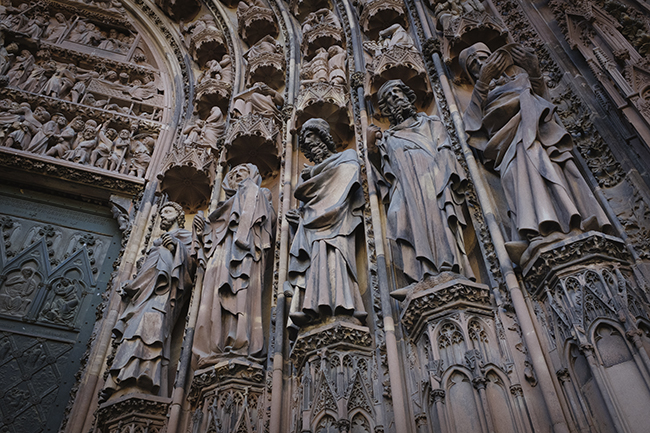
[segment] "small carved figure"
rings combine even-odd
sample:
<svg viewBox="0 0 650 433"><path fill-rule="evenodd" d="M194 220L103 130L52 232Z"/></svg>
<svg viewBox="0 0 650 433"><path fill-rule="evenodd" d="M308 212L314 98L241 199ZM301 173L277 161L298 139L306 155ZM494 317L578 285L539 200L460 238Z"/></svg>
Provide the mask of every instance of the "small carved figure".
<svg viewBox="0 0 650 433"><path fill-rule="evenodd" d="M0 288L0 311L6 314L15 315L22 315L26 313L28 306L32 303L30 297L41 284L40 277L36 272L35 264L27 263L22 266L20 271L16 271L12 276L11 272Z"/></svg>
<svg viewBox="0 0 650 433"><path fill-rule="evenodd" d="M225 131L225 120L222 111L218 106L213 106L209 115L204 124L200 135L199 142L204 145L209 146L216 149L217 145L217 141L221 135L222 136Z"/></svg>
<svg viewBox="0 0 650 433"><path fill-rule="evenodd" d="M126 129L122 129L119 133L118 138L114 142L113 149L109 158L109 170L114 171L121 171L124 164L126 153L130 146L131 138L131 132Z"/></svg>
<svg viewBox="0 0 650 433"><path fill-rule="evenodd" d="M43 124L49 121L51 116L43 107L38 106L33 113L28 103L21 103L16 112L23 115L20 123L20 127L9 134L4 145L8 147L16 147L25 150L30 143L33 136L42 128Z"/></svg>
<svg viewBox="0 0 650 433"><path fill-rule="evenodd" d="M302 82L304 84L316 82L324 82L328 81L329 73L329 66L328 62L329 58L328 51L324 48L319 48L316 50L316 54L304 67L303 76L309 79L303 79Z"/></svg>
<svg viewBox="0 0 650 433"><path fill-rule="evenodd" d="M341 85L347 82L346 68L347 52L341 47L337 45L333 45L328 50L329 58L328 62L329 70L329 81L333 84Z"/></svg>
<svg viewBox="0 0 650 433"><path fill-rule="evenodd" d="M98 142L97 147L92 152L90 159L90 165L102 168L107 168L109 160L113 147L113 143L117 136L117 131L112 128L107 128L106 124L99 130L97 138Z"/></svg>
<svg viewBox="0 0 650 433"><path fill-rule="evenodd" d="M243 56L248 60L255 59L262 56L275 53L282 52L275 39L270 35L266 35L251 47Z"/></svg>
<svg viewBox="0 0 650 433"><path fill-rule="evenodd" d="M54 296L49 302L45 304L40 315L41 319L54 323L66 325L72 325L77 310L80 302L78 294L78 285L80 284L78 280L62 277L52 286Z"/></svg>
<svg viewBox="0 0 650 433"><path fill-rule="evenodd" d="M56 62L49 60L42 64L35 64L28 77L19 87L28 92L36 93L40 92L48 81L57 71L57 66Z"/></svg>
<svg viewBox="0 0 650 433"><path fill-rule="evenodd" d="M268 117L275 116L279 116L279 111L278 106L284 105L284 99L282 95L264 83L258 82L248 89L234 97L232 116L236 118L242 116L253 113Z"/></svg>
<svg viewBox="0 0 650 433"><path fill-rule="evenodd" d="M399 24L393 24L393 25L379 32L379 44L386 49L390 50L396 47L400 47L406 49L417 52L417 48L416 48L413 40L407 31Z"/></svg>
<svg viewBox="0 0 650 433"><path fill-rule="evenodd" d="M90 156L97 144L97 139L98 131L97 122L91 119L85 123L84 129L79 138L65 157L68 160L82 164L88 164Z"/></svg>
<svg viewBox="0 0 650 433"><path fill-rule="evenodd" d="M165 231L160 238L156 239L148 252L140 270L134 279L123 284L121 288L121 294L129 302L112 331L118 344L102 396L104 400L118 390L121 394L131 391L157 395L167 378L163 375L170 358L170 338L172 330L187 299L191 288L195 265L195 261L191 256L192 234L183 228L184 222L184 213L180 205L168 201L161 208L159 214L161 219L160 228Z"/></svg>
<svg viewBox="0 0 650 433"><path fill-rule="evenodd" d="M48 17L42 15L38 15L31 19L22 27L18 31L27 35L33 39L39 39L42 35L45 29L48 24Z"/></svg>
<svg viewBox="0 0 650 433"><path fill-rule="evenodd" d="M548 92L538 64L538 60L533 51L519 44L510 44L492 53L484 43L478 43L460 52L459 61L462 68L475 83L471 99L464 115L464 121L471 145L480 151L485 162L500 174L512 224L511 242L505 244L515 262L530 245L529 253L542 243L549 242L551 233L562 238L572 231L605 230L611 225L576 165L571 152L573 145L571 137L564 127L556 122L554 115L556 108L548 99Z"/></svg>
<svg viewBox="0 0 650 433"><path fill-rule="evenodd" d="M252 164L242 164L233 168L224 178L223 187L227 197L207 219L199 214L194 221L194 227L207 262L193 348L196 366L201 368L214 364L223 356L238 356L247 357L259 362L264 357L266 349L263 316L267 276L267 260L273 244L275 217L270 190L260 187L262 179L256 166Z"/></svg>
<svg viewBox="0 0 650 433"><path fill-rule="evenodd" d="M25 81L31 72L34 66L35 60L34 56L27 50L22 50L20 54L16 58L14 63L7 73L8 80L11 86L17 87Z"/></svg>
<svg viewBox="0 0 650 433"><path fill-rule="evenodd" d="M57 142L53 147L46 151L46 156L52 156L50 157L62 158L70 152L75 141L78 133L84 129L84 123L81 117L75 117L61 132L56 138Z"/></svg>
<svg viewBox="0 0 650 433"><path fill-rule="evenodd" d="M356 153L352 148L336 154L328 123L322 119L309 119L303 126L300 133L300 146L306 157L316 165L305 167L301 175L301 182L296 188L294 196L303 203L301 207L287 212L286 217L297 229L290 250L288 277L293 293L290 314L292 329L319 322L330 316L351 316L364 323L367 315L360 296L356 267L356 252L355 231L362 222L362 210L364 203L360 174L361 167Z"/></svg>
<svg viewBox="0 0 650 433"><path fill-rule="evenodd" d="M314 29L315 27L323 25L334 27L340 30L341 25L339 20L331 9L323 8L315 12L311 12L304 21L302 25L302 33L304 34Z"/></svg>
<svg viewBox="0 0 650 433"><path fill-rule="evenodd" d="M45 154L48 149L51 145L53 140L59 135L61 131L67 124L67 120L63 114L59 113L55 113L50 120L43 124L43 125L32 138L29 144L25 150L34 153L41 154Z"/></svg>
<svg viewBox="0 0 650 433"><path fill-rule="evenodd" d="M130 163L129 175L141 177L145 177L144 176L151 160L151 155L155 141L154 137L148 136L140 138L136 137L132 141L130 152L131 156Z"/></svg>
<svg viewBox="0 0 650 433"><path fill-rule="evenodd" d="M457 161L444 125L438 117L416 112L414 92L400 80L389 80L379 89L378 96L381 113L390 119L391 128L383 133L373 125L368 130L368 147L371 152L379 152L381 157L381 171L385 177L380 182L380 189L388 205L386 213L386 234L394 251L393 257L395 265L405 277L403 283L422 281L426 276L434 276L446 271L450 271L470 277L474 276L465 252L463 229L466 225L462 209L464 188L467 182L463 169Z"/></svg>
<svg viewBox="0 0 650 433"><path fill-rule="evenodd" d="M55 17L51 18L48 26L44 33L44 37L46 41L55 42L64 34L67 28L68 23L65 17L62 13L56 13Z"/></svg>
<svg viewBox="0 0 650 433"><path fill-rule="evenodd" d="M228 83L232 81L231 59L229 55L225 54L220 61L213 59L206 62L206 65L208 69L202 72L197 81L200 84L209 79L219 80Z"/></svg>

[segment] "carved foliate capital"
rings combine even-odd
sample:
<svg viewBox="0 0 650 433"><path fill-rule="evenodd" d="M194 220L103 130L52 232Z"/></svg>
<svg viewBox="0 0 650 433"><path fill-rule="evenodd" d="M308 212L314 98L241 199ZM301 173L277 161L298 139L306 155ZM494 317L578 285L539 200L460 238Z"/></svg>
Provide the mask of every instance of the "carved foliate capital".
<svg viewBox="0 0 650 433"><path fill-rule="evenodd" d="M518 397L523 397L523 390L521 386L522 385L516 384L510 386L510 391L513 396Z"/></svg>

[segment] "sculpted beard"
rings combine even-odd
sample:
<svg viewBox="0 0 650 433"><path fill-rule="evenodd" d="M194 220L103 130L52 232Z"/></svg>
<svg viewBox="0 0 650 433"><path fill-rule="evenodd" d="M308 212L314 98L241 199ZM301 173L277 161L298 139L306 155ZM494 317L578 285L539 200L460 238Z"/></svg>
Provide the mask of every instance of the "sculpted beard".
<svg viewBox="0 0 650 433"><path fill-rule="evenodd" d="M167 231L173 227L174 223L176 220L176 216L173 218L166 218L163 216L161 216L161 221L160 225L161 229Z"/></svg>
<svg viewBox="0 0 650 433"><path fill-rule="evenodd" d="M414 105L410 101L404 100L399 100L401 101L396 101L392 108L391 113L390 119L392 124L397 125L401 123L405 120L415 115L416 111Z"/></svg>

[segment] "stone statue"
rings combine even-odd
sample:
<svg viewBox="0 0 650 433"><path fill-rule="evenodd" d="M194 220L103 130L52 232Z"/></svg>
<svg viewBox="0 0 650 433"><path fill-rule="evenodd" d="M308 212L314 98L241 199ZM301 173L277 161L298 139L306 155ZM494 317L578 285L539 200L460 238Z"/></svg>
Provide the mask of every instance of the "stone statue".
<svg viewBox="0 0 650 433"><path fill-rule="evenodd" d="M390 50L395 47L399 47L416 52L417 52L417 48L416 48L413 40L407 31L399 24L394 24L389 27L379 32L379 44L386 49Z"/></svg>
<svg viewBox="0 0 650 433"><path fill-rule="evenodd" d="M202 72L197 81L201 84L211 79L222 81L229 84L232 80L232 70L230 55L224 54L221 61L214 59L209 60L205 63L208 69Z"/></svg>
<svg viewBox="0 0 650 433"><path fill-rule="evenodd" d="M27 50L22 50L20 54L16 58L14 63L7 73L10 85L16 87L22 84L30 74L34 66L35 60L34 56Z"/></svg>
<svg viewBox="0 0 650 433"><path fill-rule="evenodd" d="M223 356L240 356L259 361L264 357L266 349L263 313L263 307L268 300L267 282L269 253L273 247L275 215L269 190L260 186L262 179L255 165L247 163L236 166L224 177L223 188L227 197L206 220L201 216L195 217L194 224L206 262L206 268L193 348L197 369L214 364Z"/></svg>
<svg viewBox="0 0 650 433"><path fill-rule="evenodd" d="M609 227L609 221L575 164L571 151L573 144L569 133L555 119L555 106L549 101L548 92L540 71L537 58L532 50L518 44L510 44L492 53L484 43L478 43L460 52L459 61L466 74L476 83L463 122L470 137L469 144L481 151L485 163L499 173L512 223L512 241L505 245L516 262L531 242L533 248L541 242L549 243L541 239L555 233L561 237L574 230L603 230Z"/></svg>
<svg viewBox="0 0 650 433"><path fill-rule="evenodd" d="M258 82L248 89L240 93L233 98L234 100L232 112L232 116L236 118L252 113L268 117L279 116L280 112L277 106L282 106L284 103L283 95L263 83Z"/></svg>
<svg viewBox="0 0 650 433"><path fill-rule="evenodd" d="M121 129L118 136L114 141L112 151L109 160L108 169L112 171L121 171L124 164L126 153L130 146L131 140L131 132L126 129Z"/></svg>
<svg viewBox="0 0 650 433"><path fill-rule="evenodd" d="M123 284L121 288L121 295L129 302L112 331L118 344L103 393L105 399L117 391L123 394L131 391L157 395L167 378L163 376L163 370L170 360L170 335L178 317L191 290L195 261L191 256L192 235L189 231L181 228L184 224L184 213L180 205L172 202L166 202L159 211L161 220L160 227L165 231L160 238L155 240L135 278Z"/></svg>
<svg viewBox="0 0 650 433"><path fill-rule="evenodd" d="M351 316L364 323L367 314L361 299L357 276L355 231L362 223L362 209L365 202L361 187L360 164L356 153L352 148L336 154L328 123L322 119L309 119L303 126L300 133L300 147L307 158L316 165L305 167L301 175L301 183L297 186L294 196L303 203L300 208L287 212L286 217L293 225L297 225L296 233L291 246L288 279L293 291L293 296L290 313L290 327L294 329L325 320L329 316Z"/></svg>
<svg viewBox="0 0 650 433"><path fill-rule="evenodd" d="M380 189L388 203L386 235L393 247L395 264L403 273L407 283L421 281L428 276L434 276L447 271L474 277L465 252L463 230L466 224L463 214L464 189L467 182L463 169L456 159L444 126L438 117L416 112L414 92L400 80L389 80L379 89L378 96L381 113L389 118L391 127L382 134L376 126L369 127L368 146L370 151L379 151L381 158L381 168L384 178L380 182Z"/></svg>
<svg viewBox="0 0 650 433"><path fill-rule="evenodd" d="M328 62L329 70L329 74L328 78L331 83L341 85L347 83L346 65L347 55L347 51L337 45L332 45L328 50L329 58Z"/></svg>
<svg viewBox="0 0 650 433"><path fill-rule="evenodd" d="M347 83L346 68L347 53L344 49L337 45L333 45L328 49L322 48L318 48L314 57L303 66L302 78L301 85L320 82L328 82L339 85Z"/></svg>

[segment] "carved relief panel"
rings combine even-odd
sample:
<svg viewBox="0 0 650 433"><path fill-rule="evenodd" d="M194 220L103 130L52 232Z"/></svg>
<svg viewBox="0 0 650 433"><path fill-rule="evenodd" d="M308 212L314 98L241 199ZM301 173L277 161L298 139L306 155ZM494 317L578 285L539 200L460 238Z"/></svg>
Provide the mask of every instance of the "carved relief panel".
<svg viewBox="0 0 650 433"><path fill-rule="evenodd" d="M0 90L1 151L18 151L47 160L53 157L60 164L75 163L94 169L102 169L129 176L144 177L156 146L173 91L167 85L168 79L149 40L141 35L126 9L118 2L45 1L31 6L25 2L18 2L7 8L0 50L0 73L6 86Z"/></svg>
<svg viewBox="0 0 650 433"><path fill-rule="evenodd" d="M0 376L4 378L0 387L2 420L0 428L7 432L40 431L57 431L78 370L95 320L95 308L101 302L112 267L112 263L119 250L119 234L115 223L107 210L72 202L62 205L58 199L53 200L43 196L16 193L4 188L0 195Z"/></svg>

